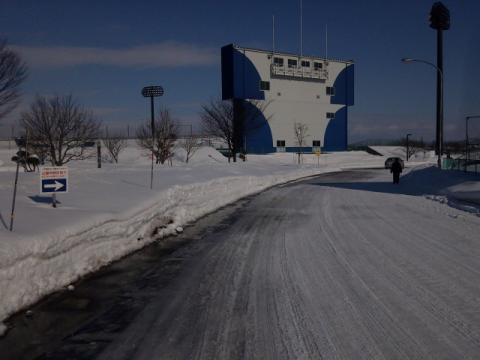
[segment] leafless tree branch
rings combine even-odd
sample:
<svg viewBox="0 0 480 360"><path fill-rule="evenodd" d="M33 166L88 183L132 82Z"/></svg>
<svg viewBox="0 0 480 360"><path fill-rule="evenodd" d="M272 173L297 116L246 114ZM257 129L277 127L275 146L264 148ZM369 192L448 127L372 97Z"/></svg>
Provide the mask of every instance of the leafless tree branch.
<svg viewBox="0 0 480 360"><path fill-rule="evenodd" d="M303 147L305 147L306 143L306 139L309 135L308 134L308 127L306 124L295 122L294 125L294 134L296 142L296 144L299 148L297 153L298 157L298 164L302 163L303 157Z"/></svg>
<svg viewBox="0 0 480 360"><path fill-rule="evenodd" d="M99 124L93 117L90 111L85 109L76 103L71 95L66 96L56 96L49 98L38 96L31 105L30 110L21 114L21 123L29 137L30 141L40 147L44 147L48 148L48 155L53 166L60 166L74 160L81 160L92 156L93 154L85 147L85 143L93 140L98 136Z"/></svg>
<svg viewBox="0 0 480 360"><path fill-rule="evenodd" d="M20 94L20 86L27 76L27 66L16 53L8 48L5 40L0 39L0 119L6 115L18 105Z"/></svg>
<svg viewBox="0 0 480 360"><path fill-rule="evenodd" d="M188 136L181 140L180 145L185 151L186 153L186 157L185 162L188 163L195 153L200 147L199 141L196 137L192 135L188 135Z"/></svg>
<svg viewBox="0 0 480 360"><path fill-rule="evenodd" d="M102 141L105 148L106 148L111 161L118 163L119 154L127 147L127 140L118 134L111 135L107 132L104 139Z"/></svg>
<svg viewBox="0 0 480 360"><path fill-rule="evenodd" d="M156 159L156 163L164 164L167 161L171 161L176 140L178 136L178 127L173 120L168 109L164 108L160 113L159 118L155 120L155 132L152 140L152 131L150 122L148 122L138 128L137 133L137 142L139 146L152 152Z"/></svg>

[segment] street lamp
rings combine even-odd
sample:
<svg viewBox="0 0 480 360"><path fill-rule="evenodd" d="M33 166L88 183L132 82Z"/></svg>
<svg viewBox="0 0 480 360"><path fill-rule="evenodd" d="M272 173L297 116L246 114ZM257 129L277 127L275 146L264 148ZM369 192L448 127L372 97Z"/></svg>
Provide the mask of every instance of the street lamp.
<svg viewBox="0 0 480 360"><path fill-rule="evenodd" d="M436 69L439 80L440 78L439 95L440 93L439 100L440 100L439 105L437 108L436 137L436 142L437 164L440 169L441 167L441 158L443 151L443 71L439 67L428 61L423 60L419 59L407 58L403 58L400 60L404 63L418 62L426 64Z"/></svg>
<svg viewBox="0 0 480 360"><path fill-rule="evenodd" d="M143 88L141 92L144 97L150 97L151 101L151 123L152 139L151 172L151 178L150 189L154 188L153 187L153 176L154 152L155 134L154 111L154 97L159 97L164 95L164 89L160 86L148 86Z"/></svg>
<svg viewBox="0 0 480 360"><path fill-rule="evenodd" d="M466 125L465 123L466 131L465 150L465 171L467 171L467 167L469 159L469 152L468 147L469 149L469 144L468 127L469 119L476 118L480 118L480 115L474 115L472 116L466 116Z"/></svg>
<svg viewBox="0 0 480 360"><path fill-rule="evenodd" d="M409 136L413 135L409 133L409 134L406 135L406 160L408 163L409 157Z"/></svg>

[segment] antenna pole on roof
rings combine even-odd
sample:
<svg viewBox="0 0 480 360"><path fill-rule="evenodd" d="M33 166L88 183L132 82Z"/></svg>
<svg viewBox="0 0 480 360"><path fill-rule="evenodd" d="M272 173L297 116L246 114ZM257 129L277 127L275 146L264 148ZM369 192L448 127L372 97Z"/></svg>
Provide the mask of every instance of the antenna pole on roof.
<svg viewBox="0 0 480 360"><path fill-rule="evenodd" d="M303 2L304 1L300 0L300 55L302 58L303 54Z"/></svg>
<svg viewBox="0 0 480 360"><path fill-rule="evenodd" d="M272 15L272 55L274 54L275 50L275 17L276 16Z"/></svg>
<svg viewBox="0 0 480 360"><path fill-rule="evenodd" d="M326 24L325 27L325 59L328 60L328 24Z"/></svg>

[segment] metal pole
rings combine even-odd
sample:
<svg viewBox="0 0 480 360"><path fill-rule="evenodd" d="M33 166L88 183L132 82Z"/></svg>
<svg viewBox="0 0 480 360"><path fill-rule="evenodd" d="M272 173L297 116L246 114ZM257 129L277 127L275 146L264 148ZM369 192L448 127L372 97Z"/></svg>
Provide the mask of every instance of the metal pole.
<svg viewBox="0 0 480 360"><path fill-rule="evenodd" d="M153 189L153 175L154 159L154 155L155 137L155 133L154 114L154 98L155 97L151 96L151 121L152 141L152 145L151 164L151 176L150 189Z"/></svg>
<svg viewBox="0 0 480 360"><path fill-rule="evenodd" d="M468 124L469 116L467 116L466 119L465 128L466 126L466 133L465 150L465 162L464 171L467 172L468 154L469 156L468 149L469 144L468 146L469 141L468 134Z"/></svg>
<svg viewBox="0 0 480 360"><path fill-rule="evenodd" d="M272 54L273 56L275 52L275 17L276 16L272 15ZM272 55L272 64L274 62L273 57Z"/></svg>
<svg viewBox="0 0 480 360"><path fill-rule="evenodd" d="M300 0L300 57L304 56L303 55L303 2L304 1Z"/></svg>
<svg viewBox="0 0 480 360"><path fill-rule="evenodd" d="M466 119L465 128L466 126L466 138L465 143L466 147L465 152L466 152L465 165L465 171L467 171L467 165L469 161L470 156L469 145L469 139L468 130L469 120L473 118L480 118L480 115L473 115L471 116L467 116ZM477 168L475 165L475 169Z"/></svg>
<svg viewBox="0 0 480 360"><path fill-rule="evenodd" d="M407 134L406 137L406 160L408 163L409 157L409 138L410 134Z"/></svg>
<svg viewBox="0 0 480 360"><path fill-rule="evenodd" d="M13 124L11 127L11 137L9 141L9 151L11 148L11 142L14 138L14 128L15 128Z"/></svg>
<svg viewBox="0 0 480 360"><path fill-rule="evenodd" d="M437 31L437 67L439 71L437 71L437 122L436 127L437 133L436 135L437 145L438 165L441 169L441 157L443 153L443 79L443 30L439 29Z"/></svg>
<svg viewBox="0 0 480 360"><path fill-rule="evenodd" d="M97 142L97 168L101 168L101 144L99 139Z"/></svg>
<svg viewBox="0 0 480 360"><path fill-rule="evenodd" d="M14 216L16 197L17 188L19 169L19 162L17 159L16 173L15 177L14 190L13 196L11 214L9 231L13 231L13 226Z"/></svg>

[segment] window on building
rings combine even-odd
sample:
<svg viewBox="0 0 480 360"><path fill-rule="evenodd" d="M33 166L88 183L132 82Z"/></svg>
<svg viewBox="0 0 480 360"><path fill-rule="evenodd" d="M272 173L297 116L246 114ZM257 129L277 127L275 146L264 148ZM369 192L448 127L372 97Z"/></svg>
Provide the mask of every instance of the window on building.
<svg viewBox="0 0 480 360"><path fill-rule="evenodd" d="M270 82L268 81L260 81L260 90L267 91L271 90L270 89Z"/></svg>
<svg viewBox="0 0 480 360"><path fill-rule="evenodd" d="M331 96L335 95L335 91L334 87L331 87L327 86L326 89L326 93L327 95L331 95Z"/></svg>
<svg viewBox="0 0 480 360"><path fill-rule="evenodd" d="M321 70L323 68L323 64L319 62L314 62L314 70Z"/></svg>
<svg viewBox="0 0 480 360"><path fill-rule="evenodd" d="M327 112L326 115L326 116L328 119L332 119L335 118L335 113L331 112Z"/></svg>
<svg viewBox="0 0 480 360"><path fill-rule="evenodd" d="M297 60L293 59L288 59L288 68L296 68L297 66Z"/></svg>
<svg viewBox="0 0 480 360"><path fill-rule="evenodd" d="M285 140L277 140L277 147L285 147Z"/></svg>
<svg viewBox="0 0 480 360"><path fill-rule="evenodd" d="M284 65L284 60L283 58L275 57L274 58L274 65L279 67L283 67Z"/></svg>
<svg viewBox="0 0 480 360"><path fill-rule="evenodd" d="M315 147L321 147L321 141L319 140L313 140L312 146Z"/></svg>
<svg viewBox="0 0 480 360"><path fill-rule="evenodd" d="M305 67L309 68L310 66L310 61L308 61L302 60L301 62L301 66L304 67Z"/></svg>

